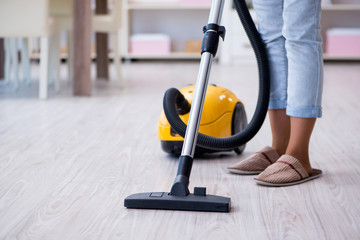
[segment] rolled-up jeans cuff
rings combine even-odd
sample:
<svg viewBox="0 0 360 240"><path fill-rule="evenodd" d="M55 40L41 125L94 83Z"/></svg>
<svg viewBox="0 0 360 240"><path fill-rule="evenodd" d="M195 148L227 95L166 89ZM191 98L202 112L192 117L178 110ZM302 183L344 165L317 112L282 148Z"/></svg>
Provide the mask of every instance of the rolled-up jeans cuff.
<svg viewBox="0 0 360 240"><path fill-rule="evenodd" d="M269 110L274 109L286 109L287 105L286 107L287 103L286 100L280 100L270 99L269 104L268 110L269 108Z"/></svg>
<svg viewBox="0 0 360 240"><path fill-rule="evenodd" d="M305 107L295 108L288 106L287 106L286 110L286 114L289 116L293 117L306 118L318 118L322 117L322 107Z"/></svg>

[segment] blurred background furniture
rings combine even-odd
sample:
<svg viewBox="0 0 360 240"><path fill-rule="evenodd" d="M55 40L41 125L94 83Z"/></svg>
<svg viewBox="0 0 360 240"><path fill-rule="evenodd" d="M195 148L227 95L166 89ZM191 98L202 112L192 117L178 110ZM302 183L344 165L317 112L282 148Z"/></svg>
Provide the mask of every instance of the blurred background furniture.
<svg viewBox="0 0 360 240"><path fill-rule="evenodd" d="M67 30L68 37L71 38L72 22L71 23L72 15L72 0L50 0L49 12L52 23L51 35L49 37L49 49L52 49L49 53L48 74L48 80L50 84L54 82L56 92L60 90L59 78L60 40L60 34L62 30ZM18 43L20 43L21 57L21 64L23 71L23 77L29 85L31 83L30 74L29 41L29 37L19 38L9 38L4 39L5 52L7 53L5 57L5 63L3 64L4 70L4 75L5 83L9 83L11 76L11 69L14 75L13 79L15 83L15 88L17 88L19 76L18 75L18 50L19 48ZM69 71L69 80L71 75L71 71ZM24 23L28 23L25 20ZM32 47L31 43L30 47Z"/></svg>
<svg viewBox="0 0 360 240"><path fill-rule="evenodd" d="M96 33L96 59L97 63L102 63L100 64L96 64L96 69L97 79L101 79L108 80L109 78L109 70L108 72L109 65L108 58L109 60L108 43L108 34L106 33ZM106 0L96 0L96 3L95 14L108 14L108 1Z"/></svg>
<svg viewBox="0 0 360 240"><path fill-rule="evenodd" d="M72 36L73 26L73 0L50 0L50 15L54 21L54 31L53 38L50 40L53 44L53 53L50 64L51 64L50 71L55 70L54 73L50 72L50 76L54 76L50 79L50 83L55 78L55 87L57 91L60 91L60 86L59 82L60 74L60 61L61 57L60 55L63 51L67 53L67 61L68 71L67 78L70 83L72 80L72 73L73 65L72 61L73 57L71 56L72 52L72 42L73 34ZM66 49L61 50L61 37L63 32L66 32Z"/></svg>
<svg viewBox="0 0 360 240"><path fill-rule="evenodd" d="M14 38L21 37L19 38L39 37L41 38L40 43L41 47L40 64L39 89L39 98L43 99L47 97L48 79L49 46L49 39L52 33L52 24L53 22L49 15L48 0L34 0L30 1L26 0L1 0L0 17L0 37L7 38Z"/></svg>
<svg viewBox="0 0 360 240"><path fill-rule="evenodd" d="M324 52L323 56L325 61L360 61L360 55L349 54L335 55L327 52L327 35L328 30L342 28L346 30L350 28L359 31L355 29L360 29L360 0L322 0L321 29L321 34L323 42L323 48ZM231 64L235 62L255 62L255 56L252 48L242 27L235 9L231 1L225 1L225 4L223 12L222 24L226 26L227 32L225 44L222 44L219 53L219 59L221 64ZM256 15L252 7L251 1L246 0L250 8L250 12L256 23Z"/></svg>
<svg viewBox="0 0 360 240"><path fill-rule="evenodd" d="M321 34L323 42L324 56L324 60L347 61L351 60L354 61L360 61L360 54L347 54L346 51L342 54L332 54L331 52L327 52L328 46L327 38L328 36L328 31L334 28L339 29L344 28L342 29L346 30L350 28L356 30L354 31L359 31L360 27L360 0L330 0L322 2L321 28ZM359 43L352 46L344 46L344 49L348 47L352 47L356 48Z"/></svg>
<svg viewBox="0 0 360 240"><path fill-rule="evenodd" d="M29 49L28 48L28 38L21 38L9 37L4 39L4 43L3 45L5 54L4 73L4 83L9 84L11 80L11 69L13 73L14 88L17 90L19 86L19 73L18 64L19 60L18 49L18 43L20 43L20 47L21 53L20 57L21 59L21 64L23 72L23 78L29 86L31 84L30 71Z"/></svg>
<svg viewBox="0 0 360 240"><path fill-rule="evenodd" d="M18 49L18 42L20 42L22 57L22 64L24 71L24 75L29 83L30 81L28 38L40 38L40 59L39 98L47 98L48 82L54 82L56 91L60 91L60 85L59 80L61 35L65 30L67 35L66 47L68 67L68 80L74 79L73 83L74 95L91 95L90 57L91 41L91 31L95 31L102 34L102 36L107 38L107 34L111 34L111 42L114 54L114 61L118 78L120 79L121 69L120 54L118 45L119 35L119 31L121 24L121 1L110 1L110 5L111 9L110 14L106 14L107 10L107 0L97 1L99 7L103 6L103 9L98 11L105 14L93 15L91 7L92 0L81 1L79 0L35 0L30 2L25 0L1 0L0 19L0 36L9 40L1 42L3 46L6 41L6 47L8 54L2 54L8 56L0 61L5 77L9 75L10 67L10 63L13 64L15 85L17 85ZM98 69L105 69L108 73L108 61L109 59L107 39L103 38L106 42L99 42L98 47L99 60L97 59ZM108 78L108 74L99 73L98 76L102 78Z"/></svg>
<svg viewBox="0 0 360 240"><path fill-rule="evenodd" d="M73 0L73 38L72 49L74 49L72 54L73 58L73 94L76 96L91 96L92 89L91 82L90 68L91 58L90 52L91 46L91 0Z"/></svg>
<svg viewBox="0 0 360 240"><path fill-rule="evenodd" d="M98 13L92 16L92 31L99 33L106 33L110 35L112 47L114 63L119 84L121 87L121 58L119 48L119 44L120 36L119 32L121 27L122 21L121 22L122 13L122 0L117 0L109 1L109 7L111 10L109 14L106 14L106 7L104 2L107 0L96 0L97 6L95 7L100 9L95 12ZM104 43L107 42L107 39L103 37L105 35L97 35L97 44L97 54L101 54L97 58L98 71L98 76L102 77L103 75L105 76L107 70L104 70L105 66L108 70L107 64L108 58L107 46L104 47ZM100 38L101 42L98 42ZM101 14L104 12L105 14Z"/></svg>
<svg viewBox="0 0 360 240"><path fill-rule="evenodd" d="M2 38L0 38L0 79L1 81L4 77L4 67L5 57L4 46L3 48L4 44L4 39Z"/></svg>
<svg viewBox="0 0 360 240"><path fill-rule="evenodd" d="M208 20L212 0L124 0L124 9L122 42L122 49L123 57L128 60L137 59L141 59L179 60L200 60L201 56L200 51L196 52L187 51L186 46L188 41L202 41L203 37L202 29ZM168 54L163 54L135 53L131 51L131 40L133 36L139 34L166 34L171 40L171 52ZM232 1L224 1L228 2L232 3Z"/></svg>
<svg viewBox="0 0 360 240"><path fill-rule="evenodd" d="M108 15L108 0L96 0L96 14L93 14L91 7L91 1L86 1L83 3L78 3L77 0L50 0L51 5L50 9L51 15L54 19L56 41L60 40L60 33L65 30L67 37L67 46L68 76L71 82L73 78L73 85L74 95L87 96L91 95L91 85L90 66L91 52L89 52L91 48L91 31L96 32L96 55L97 79L108 79L109 76L108 71L109 67L108 63L109 59L108 38L108 34L111 34L111 40L116 71L120 84L121 74L121 58L118 45L119 37L119 31L121 24L121 8L122 0L109 1L111 10ZM59 67L57 62L54 67L59 75ZM59 49L56 49L57 59L60 58ZM56 46L60 46L60 42L56 42Z"/></svg>

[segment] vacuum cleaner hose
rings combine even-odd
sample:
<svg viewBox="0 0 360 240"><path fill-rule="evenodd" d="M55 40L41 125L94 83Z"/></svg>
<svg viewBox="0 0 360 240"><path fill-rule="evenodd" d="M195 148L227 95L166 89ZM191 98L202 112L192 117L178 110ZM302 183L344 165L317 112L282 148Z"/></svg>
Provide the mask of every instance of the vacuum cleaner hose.
<svg viewBox="0 0 360 240"><path fill-rule="evenodd" d="M219 138L209 136L199 133L197 141L197 145L211 150L219 151L232 150L246 143L254 137L261 127L265 119L269 103L270 87L270 73L268 59L265 47L248 10L245 0L234 0L234 4L239 17L252 46L256 56L259 74L259 88L257 105L252 119L246 127L240 132L229 137ZM186 124L179 118L175 105L179 106L179 99L183 98L181 92L174 88L167 90L164 97L163 104L165 114L171 126L177 133L183 137L185 136L186 128Z"/></svg>

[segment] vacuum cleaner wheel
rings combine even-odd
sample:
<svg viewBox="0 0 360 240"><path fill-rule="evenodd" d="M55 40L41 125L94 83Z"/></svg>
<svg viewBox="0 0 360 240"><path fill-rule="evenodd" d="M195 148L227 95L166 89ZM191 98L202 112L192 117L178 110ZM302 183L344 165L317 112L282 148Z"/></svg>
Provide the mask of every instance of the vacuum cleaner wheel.
<svg viewBox="0 0 360 240"><path fill-rule="evenodd" d="M247 126L248 122L245 109L242 103L237 103L233 114L232 123L232 135L233 135L239 132ZM244 150L246 146L246 144L244 144L233 150L238 154L241 154Z"/></svg>

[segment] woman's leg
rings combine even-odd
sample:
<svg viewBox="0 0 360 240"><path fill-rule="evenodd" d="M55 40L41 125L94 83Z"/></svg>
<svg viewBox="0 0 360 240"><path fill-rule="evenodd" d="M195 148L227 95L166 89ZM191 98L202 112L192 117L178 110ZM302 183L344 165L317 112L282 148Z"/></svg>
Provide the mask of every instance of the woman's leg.
<svg viewBox="0 0 360 240"><path fill-rule="evenodd" d="M290 131L290 119L286 114L285 110L287 102L287 85L288 65L285 47L285 39L282 34L283 24L283 8L284 0L254 0L253 3L257 18L258 29L264 42L269 56L271 87L270 92L269 115L272 133L272 147L281 155L285 153L288 144Z"/></svg>
<svg viewBox="0 0 360 240"><path fill-rule="evenodd" d="M321 0L286 0L284 3L284 9L283 16L284 20L283 35L286 39L285 44L288 62L288 73L287 104L286 108L287 115L292 117L309 118L321 117L322 113L321 105L323 78L322 40L320 33Z"/></svg>
<svg viewBox="0 0 360 240"><path fill-rule="evenodd" d="M309 174L311 171L311 167L309 159L309 143L313 128L317 117L321 117L322 113L321 103L323 79L322 41L320 34L320 24L321 4L321 0L287 0L284 4L284 23L283 34L286 39L286 48L288 60L288 97L286 113L290 118L291 131L290 138L286 153L298 159Z"/></svg>
<svg viewBox="0 0 360 240"><path fill-rule="evenodd" d="M269 109L285 109L287 101L287 85L288 65L285 47L285 39L282 34L283 24L283 0L253 0L254 9L256 14L258 29L267 50L269 59L270 75L270 96Z"/></svg>
<svg viewBox="0 0 360 240"><path fill-rule="evenodd" d="M261 149L246 159L239 162L228 168L230 172L240 174L258 174L265 170L266 168L278 160L280 154L284 154L287 144L288 134L285 134L286 136L284 141L283 135L284 125L288 126L285 132L289 132L290 128L289 119L285 113L287 93L287 61L285 49L285 40L282 34L283 20L282 16L283 8L283 0L253 0L253 3L257 18L258 30L265 44L269 58L270 76L271 83L270 86L270 97L269 108L269 112L273 134L273 141L272 148L268 147Z"/></svg>
<svg viewBox="0 0 360 240"><path fill-rule="evenodd" d="M286 150L288 146L290 135L290 119L291 118L286 115L286 110L284 109L274 109L268 111L270 120L272 135L272 148L276 150L280 156L284 154L285 154Z"/></svg>
<svg viewBox="0 0 360 240"><path fill-rule="evenodd" d="M316 118L302 118L290 117L291 127L291 133L289 142L288 146L286 150L286 154L294 157L300 161L302 165L309 174L313 171L310 164L309 155L309 143L313 128L315 124Z"/></svg>

